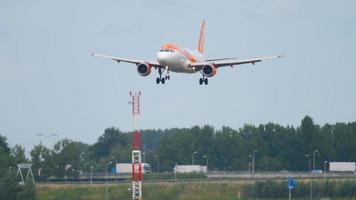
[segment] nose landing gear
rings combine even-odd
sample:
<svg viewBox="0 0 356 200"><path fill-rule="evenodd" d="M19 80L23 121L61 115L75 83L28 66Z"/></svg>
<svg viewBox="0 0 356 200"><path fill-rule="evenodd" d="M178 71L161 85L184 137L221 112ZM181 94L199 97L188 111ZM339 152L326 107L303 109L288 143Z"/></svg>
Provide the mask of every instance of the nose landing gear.
<svg viewBox="0 0 356 200"><path fill-rule="evenodd" d="M167 73L165 77L166 80L170 80L169 70L167 68Z"/></svg>
<svg viewBox="0 0 356 200"><path fill-rule="evenodd" d="M167 75L164 76L166 77L162 77L162 75L165 70L164 68L158 68L159 75L160 76L156 78L156 83L158 84L160 83L165 84L166 79L167 80L170 80L169 70L167 68Z"/></svg>

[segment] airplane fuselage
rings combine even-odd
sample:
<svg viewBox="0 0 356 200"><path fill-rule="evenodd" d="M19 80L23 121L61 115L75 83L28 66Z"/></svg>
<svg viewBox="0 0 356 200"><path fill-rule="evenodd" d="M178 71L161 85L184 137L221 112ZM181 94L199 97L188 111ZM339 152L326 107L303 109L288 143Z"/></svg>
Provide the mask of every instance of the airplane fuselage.
<svg viewBox="0 0 356 200"><path fill-rule="evenodd" d="M158 63L166 68L170 71L180 73L194 73L198 71L194 67L190 67L190 64L196 62L202 62L206 61L206 60L205 56L201 53L197 51L184 48L181 48L175 45L171 44L166 44L161 47L160 51L157 52L157 59Z"/></svg>

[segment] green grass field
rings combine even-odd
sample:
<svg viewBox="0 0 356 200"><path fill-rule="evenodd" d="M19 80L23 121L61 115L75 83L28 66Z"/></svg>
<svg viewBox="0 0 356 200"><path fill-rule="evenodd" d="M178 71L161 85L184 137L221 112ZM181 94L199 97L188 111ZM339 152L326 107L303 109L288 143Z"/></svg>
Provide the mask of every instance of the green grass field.
<svg viewBox="0 0 356 200"><path fill-rule="evenodd" d="M238 184L228 184L200 183L180 184L168 183L160 184L149 184L144 186L144 200L193 200L209 200L226 199L224 200L233 199L238 199L240 190ZM105 184L99 185L37 185L37 194L38 200L105 200ZM112 184L108 186L109 199L122 200L127 200L131 198L130 184Z"/></svg>
<svg viewBox="0 0 356 200"><path fill-rule="evenodd" d="M177 183L171 182L173 183L146 183L143 187L143 195L145 200L226 200L249 199L253 199L244 197L244 187L246 192L247 182L213 182ZM105 184L82 185L76 184L45 184L41 185L37 185L37 200L105 200L106 189ZM131 184L127 183L117 183L108 185L109 200L131 200L131 192L130 190ZM348 198L323 198L329 200L349 200L356 199L356 193L353 192L356 190L353 186L350 188L338 188L338 191L346 190L349 195L351 193ZM277 187L274 189L269 189L270 185L278 184L281 181L273 182L268 182L262 187L263 192L275 193L278 191ZM287 187L283 187L279 189L283 191L282 198L278 198L279 200L288 199ZM326 192L319 189L319 192L315 191L314 198L312 199L323 199L321 194ZM302 192L304 198L297 198L300 200L309 199L309 192L307 191ZM307 185L301 185L303 182L299 182L299 187L308 187L308 182L303 183ZM317 182L315 182L315 188L317 191ZM337 186L339 186L342 181L337 183ZM270 200L271 198L263 200ZM336 190L335 193L339 193Z"/></svg>

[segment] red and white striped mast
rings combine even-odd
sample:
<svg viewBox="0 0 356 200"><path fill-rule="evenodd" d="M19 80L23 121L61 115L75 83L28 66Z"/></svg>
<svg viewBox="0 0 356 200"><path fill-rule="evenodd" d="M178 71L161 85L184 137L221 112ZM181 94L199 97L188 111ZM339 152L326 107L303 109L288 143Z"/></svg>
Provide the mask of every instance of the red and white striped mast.
<svg viewBox="0 0 356 200"><path fill-rule="evenodd" d="M135 200L142 200L142 170L140 144L140 131L139 127L140 105L140 100L141 92L130 92L132 108L133 120L132 146L132 199Z"/></svg>

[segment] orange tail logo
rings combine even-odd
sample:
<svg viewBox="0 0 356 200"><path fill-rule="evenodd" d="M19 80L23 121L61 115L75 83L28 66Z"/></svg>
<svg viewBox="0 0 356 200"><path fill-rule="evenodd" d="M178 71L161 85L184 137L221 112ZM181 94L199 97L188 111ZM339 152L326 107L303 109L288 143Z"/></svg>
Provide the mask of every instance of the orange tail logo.
<svg viewBox="0 0 356 200"><path fill-rule="evenodd" d="M199 37L197 49L198 52L203 53L204 51L204 39L205 25L205 21L202 22L202 23L200 32Z"/></svg>

